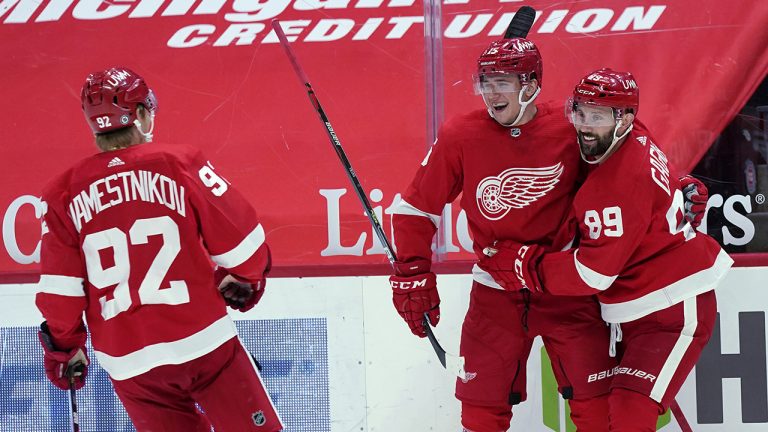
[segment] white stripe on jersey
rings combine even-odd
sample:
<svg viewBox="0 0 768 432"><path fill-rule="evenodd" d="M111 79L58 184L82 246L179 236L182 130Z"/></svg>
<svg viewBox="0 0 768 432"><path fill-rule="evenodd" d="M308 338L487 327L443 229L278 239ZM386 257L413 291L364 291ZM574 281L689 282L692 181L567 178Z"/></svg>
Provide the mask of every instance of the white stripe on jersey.
<svg viewBox="0 0 768 432"><path fill-rule="evenodd" d="M253 255L265 241L265 234L262 225L258 224L256 228L243 239L236 247L229 251L219 255L211 256L212 260L219 266L229 269L237 266L243 263Z"/></svg>
<svg viewBox="0 0 768 432"><path fill-rule="evenodd" d="M711 267L690 275L660 289L649 293L643 296L629 301L618 303L601 303L601 311L603 319L610 323L623 323L635 320L654 312L661 310L708 291L715 289L725 276L732 265L733 261L724 250L720 250L719 254Z"/></svg>
<svg viewBox="0 0 768 432"><path fill-rule="evenodd" d="M94 349L97 358L101 366L105 369L112 379L119 380L128 379L146 372L158 366L184 363L193 360L211 352L233 337L237 335L236 327L229 315L225 315L204 329L183 339L146 346L138 350L122 356L112 356Z"/></svg>
<svg viewBox="0 0 768 432"><path fill-rule="evenodd" d="M66 276L42 274L38 283L38 292L73 297L85 297L84 278Z"/></svg>
<svg viewBox="0 0 768 432"><path fill-rule="evenodd" d="M402 199L395 205L392 211L392 214L408 215L412 215L424 217L430 219L435 226L439 226L441 216L425 212L415 207L409 203Z"/></svg>
<svg viewBox="0 0 768 432"><path fill-rule="evenodd" d="M685 354L693 340L698 323L697 312L697 298L693 297L685 300L683 304L684 316L684 325L679 337L660 371L649 396L654 400L660 403L669 386L674 374L677 370Z"/></svg>
<svg viewBox="0 0 768 432"><path fill-rule="evenodd" d="M490 273L487 272L478 266L478 264L474 264L472 270L473 280L483 285L500 290L504 290L504 288L494 280Z"/></svg>
<svg viewBox="0 0 768 432"><path fill-rule="evenodd" d="M617 277L617 275L612 276L604 275L596 271L581 263L577 258L578 248L574 253L574 262L576 270L583 282L590 287L599 291L603 291L610 287Z"/></svg>

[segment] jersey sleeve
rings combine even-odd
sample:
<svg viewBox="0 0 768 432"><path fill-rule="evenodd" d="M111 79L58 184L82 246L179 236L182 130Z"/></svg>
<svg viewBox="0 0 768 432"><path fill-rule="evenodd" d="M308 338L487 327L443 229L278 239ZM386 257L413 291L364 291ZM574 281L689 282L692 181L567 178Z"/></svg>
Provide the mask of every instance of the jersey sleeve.
<svg viewBox="0 0 768 432"><path fill-rule="evenodd" d="M586 228L581 237L578 248L567 251L546 254L537 267L538 273L547 292L558 295L594 295L609 288L625 267L647 232L652 219L652 198L646 187L639 184L634 193L613 194L605 193L596 196L584 212L576 215L580 225Z"/></svg>
<svg viewBox="0 0 768 432"><path fill-rule="evenodd" d="M409 186L393 212L393 235L398 261L407 262L423 259L431 261L432 251L432 240L436 232L444 206L454 200L460 194L463 177L461 166L461 156L457 143L452 141L450 137L442 138L448 133L441 131L439 138L430 149Z"/></svg>
<svg viewBox="0 0 768 432"><path fill-rule="evenodd" d="M253 283L264 277L271 267L271 258L269 248L265 240L265 231L257 216L255 209L235 187L215 170L213 165L199 152L195 152L185 164L183 170L193 209L198 220L201 238L212 259L218 266L228 269L230 273Z"/></svg>
<svg viewBox="0 0 768 432"><path fill-rule="evenodd" d="M74 226L62 206L64 199L54 194L44 194L42 198L44 207L44 213L41 219L42 232L41 247L41 275L35 301L38 308L48 324L54 346L59 350L70 350L84 343L86 334L83 318L83 313L87 305L85 286L85 267L79 245L79 239Z"/></svg>

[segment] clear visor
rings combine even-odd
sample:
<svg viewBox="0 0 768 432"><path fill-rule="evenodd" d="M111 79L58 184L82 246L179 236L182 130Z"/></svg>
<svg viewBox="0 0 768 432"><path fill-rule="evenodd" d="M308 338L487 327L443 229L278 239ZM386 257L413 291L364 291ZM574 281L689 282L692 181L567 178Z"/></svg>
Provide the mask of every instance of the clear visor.
<svg viewBox="0 0 768 432"><path fill-rule="evenodd" d="M565 114L569 121L576 126L597 127L604 127L615 126L617 120L615 112L612 108L608 107L584 103L576 104L571 97L566 104L565 110Z"/></svg>
<svg viewBox="0 0 768 432"><path fill-rule="evenodd" d="M474 91L476 95L499 93L518 93L521 91L521 87L518 76L514 74L485 74L481 75L473 75Z"/></svg>

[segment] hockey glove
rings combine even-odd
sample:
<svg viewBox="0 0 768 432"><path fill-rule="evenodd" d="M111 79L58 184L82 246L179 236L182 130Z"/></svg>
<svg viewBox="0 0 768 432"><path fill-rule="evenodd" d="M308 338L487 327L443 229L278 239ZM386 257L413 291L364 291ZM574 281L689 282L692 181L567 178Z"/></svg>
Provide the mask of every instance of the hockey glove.
<svg viewBox="0 0 768 432"><path fill-rule="evenodd" d="M479 267L491 274L495 281L507 290L512 291L527 290L541 292L542 288L540 280L535 267L544 255L544 249L537 245L527 245L507 240L495 242L493 246L484 249L484 257L478 263Z"/></svg>
<svg viewBox="0 0 768 432"><path fill-rule="evenodd" d="M440 316L439 308L440 300L436 285L436 277L434 273L429 271L431 262L422 259L417 261L405 263L395 262L395 275L390 277L390 283L393 293L393 303L398 313L406 322L414 335L425 338L426 332L423 326L424 313L428 313L430 323L434 326L438 324Z"/></svg>
<svg viewBox="0 0 768 432"><path fill-rule="evenodd" d="M709 197L707 187L699 180L687 174L679 179L684 197L685 215L685 219L690 223L693 228L697 228L700 225L706 210L706 205Z"/></svg>
<svg viewBox="0 0 768 432"><path fill-rule="evenodd" d="M44 350L44 365L47 378L57 387L63 390L70 390L70 376L74 376L73 386L76 391L85 385L85 379L87 375L87 367L90 362L86 353L85 342L86 338L85 333L78 346L67 351L61 351L56 348L53 343L51 334L46 321L41 324L38 334L39 340Z"/></svg>
<svg viewBox="0 0 768 432"><path fill-rule="evenodd" d="M245 312L253 308L259 301L263 295L266 282L265 279L258 280L255 284L240 280L223 268L218 268L214 274L214 281L225 302L228 306L241 312Z"/></svg>

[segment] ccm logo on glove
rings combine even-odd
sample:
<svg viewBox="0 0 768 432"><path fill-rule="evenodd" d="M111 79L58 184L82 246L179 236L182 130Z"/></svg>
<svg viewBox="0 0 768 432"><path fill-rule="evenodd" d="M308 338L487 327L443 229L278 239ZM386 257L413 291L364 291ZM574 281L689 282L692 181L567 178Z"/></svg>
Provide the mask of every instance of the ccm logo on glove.
<svg viewBox="0 0 768 432"><path fill-rule="evenodd" d="M525 279L523 272L523 261L526 255L530 248L528 245L522 245L518 251L518 258L515 260L514 265L515 272L520 283L527 289L532 289L528 285Z"/></svg>
<svg viewBox="0 0 768 432"><path fill-rule="evenodd" d="M425 276L419 280L394 280L390 279L390 284L392 289L422 289L427 288L428 279L427 275L423 275Z"/></svg>
<svg viewBox="0 0 768 432"><path fill-rule="evenodd" d="M482 269L490 273L493 278L505 289L515 291L523 289L534 291L542 291L540 280L536 272L536 266L544 254L544 250L536 244L526 245L507 240L495 242L492 246L484 248L483 253L485 257L480 260L478 264Z"/></svg>

